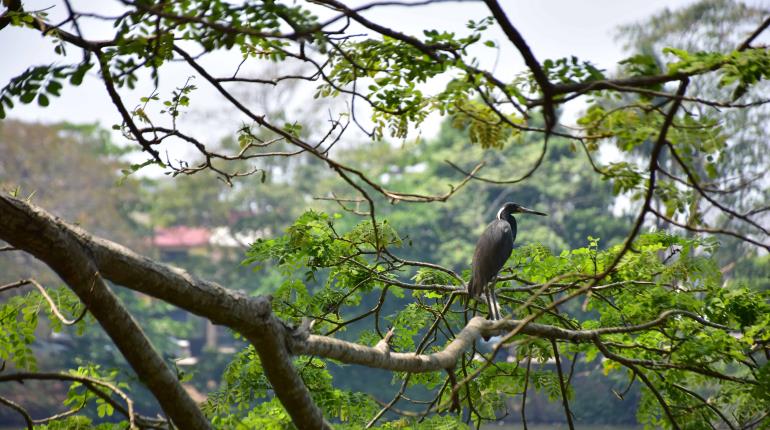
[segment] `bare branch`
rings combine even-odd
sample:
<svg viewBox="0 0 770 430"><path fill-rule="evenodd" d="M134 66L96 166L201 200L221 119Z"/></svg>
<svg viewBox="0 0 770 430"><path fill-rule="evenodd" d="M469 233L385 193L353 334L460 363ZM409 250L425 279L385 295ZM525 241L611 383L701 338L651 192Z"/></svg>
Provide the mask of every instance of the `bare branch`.
<svg viewBox="0 0 770 430"><path fill-rule="evenodd" d="M0 404L3 404L7 406L21 414L25 422L26 426L28 430L33 430L33 421L31 417L27 411L22 406L11 400L0 396ZM0 28L2 28L2 21L0 21Z"/></svg>
<svg viewBox="0 0 770 430"><path fill-rule="evenodd" d="M705 227L701 227L684 224L666 216L655 209L651 207L649 211L662 220L668 223L684 229L690 231L702 233L719 234L731 236L752 244L770 251L770 244L766 244L758 241L746 235L741 234L735 231L718 228Z"/></svg>
<svg viewBox="0 0 770 430"><path fill-rule="evenodd" d="M736 428L728 418L724 414L721 410L712 404L706 399L697 393L681 385L676 383L672 383L672 386L686 393L699 401L718 415L723 422L732 430L736 430Z"/></svg>
<svg viewBox="0 0 770 430"><path fill-rule="evenodd" d="M565 416L570 430L574 430L573 417L569 406L568 391L567 387L568 383L565 381L561 364L561 360L558 346L555 340L551 339L552 347L554 354L562 399L562 403L564 408Z"/></svg>
<svg viewBox="0 0 770 430"><path fill-rule="evenodd" d="M509 185L521 182L532 176L541 165L547 152L548 142L548 135L546 135L545 139L544 139L540 154L534 164L530 168L530 169L520 176L513 179L501 180L492 179L479 176L475 173L477 169L471 172L468 172L458 166L449 160L445 160L447 164L467 176L466 177L475 179L484 182L494 184L504 184Z"/></svg>
<svg viewBox="0 0 770 430"><path fill-rule="evenodd" d="M738 46L737 50L742 51L750 48L751 43L763 32L770 26L770 16L764 20L762 24Z"/></svg>
<svg viewBox="0 0 770 430"><path fill-rule="evenodd" d="M742 220L748 224L758 229L766 235L770 236L770 230L769 230L747 216L740 214L718 202L704 190L701 187L698 180L684 161L679 155L674 147L670 142L666 141L668 147L670 152L687 176L693 188L694 188L710 203L723 212Z"/></svg>
<svg viewBox="0 0 770 430"><path fill-rule="evenodd" d="M646 375L637 368L635 364L624 358L609 351L602 343L599 339L595 339L594 343L605 356L606 357L622 364L632 370L636 376L638 376L655 397L667 416L670 423L674 429L680 429L669 406L663 397Z"/></svg>
<svg viewBox="0 0 770 430"><path fill-rule="evenodd" d="M504 11L496 0L485 0L486 5L491 11L498 24L499 24L508 38L519 51L543 93L543 113L546 129L546 135L548 135L555 125L556 118L553 101L554 91L553 85L548 79L540 64L535 57L527 43L510 21Z"/></svg>
<svg viewBox="0 0 770 430"><path fill-rule="evenodd" d="M137 416L134 411L133 406L133 401L129 398L127 394L115 385L105 381L90 377L65 373L35 372L19 372L11 374L0 375L0 382L12 381L23 382L26 380L51 380L79 382L91 391L113 407L120 413L128 418L129 422L129 426L132 430L137 429ZM106 388L124 400L126 407L114 400L111 396L96 388L98 386ZM53 416L40 421L48 421L66 416L68 413L66 412L57 416Z"/></svg>

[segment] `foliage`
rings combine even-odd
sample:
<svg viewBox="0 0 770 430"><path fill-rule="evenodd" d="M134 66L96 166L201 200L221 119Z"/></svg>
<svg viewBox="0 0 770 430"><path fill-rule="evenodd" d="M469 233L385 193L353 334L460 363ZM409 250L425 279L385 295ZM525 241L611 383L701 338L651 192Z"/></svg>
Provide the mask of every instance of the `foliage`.
<svg viewBox="0 0 770 430"><path fill-rule="evenodd" d="M641 235L633 245L637 252L625 255L612 274L596 285L584 304L587 313L544 313L535 321L573 329L632 326L654 320L669 310L685 313L683 317L670 317L655 325L656 330L625 331L602 338L603 346L621 358L600 363L605 375L615 372L628 375L623 362L653 363L647 372L655 390L698 409L698 398L682 393L681 386L708 391L711 404L744 408L739 415L746 416L770 406L758 398L747 400L768 389L767 382L754 376L764 367L755 368L745 362L755 341L754 334L761 334L763 343L769 339L766 316L770 313L770 295L745 288L739 283L722 284L722 276L711 256L716 250L716 243L710 239L680 237L662 232ZM623 247L619 244L602 250L594 238L588 246L555 254L536 243L516 249L508 262L525 284L542 285L555 278L562 280L545 294L533 295L533 290L503 281L497 288L500 301L509 309L503 312L523 317L539 313L561 294L578 289L585 280L609 267ZM292 267L287 276L326 267L331 255L334 261L356 261L334 265L329 279L353 278L366 267L380 278L399 274L396 269L379 269L388 266L388 259L374 255L371 261L364 260L347 234L338 234L329 217L308 211L281 238L255 243L248 263L273 260L283 267ZM318 330L325 331L343 326L347 309L354 316L359 290L352 294L346 284L323 283L314 288L299 278L289 278L291 296L287 290L278 291L276 311L285 318L312 317L319 321ZM463 324L462 318L445 317L447 324L460 326L431 341L429 327L442 307L447 303L448 295L427 295L418 290L414 292L416 301L390 315L382 315L392 326L396 334L391 344L394 351L411 351L428 339L429 350L438 350ZM488 367L468 385L472 397L464 399L485 417L504 407L505 397L521 392L525 375L519 361ZM529 355L543 361L554 356L549 344L533 337L518 335L510 341L510 354L520 360ZM638 414L641 422L656 426L668 424L651 391L644 389ZM535 389L556 401L561 395L557 374L552 371L539 371L529 375ZM449 401L439 373L412 376L409 386L439 395L439 405ZM582 355L590 362L603 353L595 344L583 343L566 347L568 351ZM422 270L417 274L417 281L446 279L450 288L454 280ZM678 413L678 419L703 423L714 416ZM469 361L456 377L480 368L477 363ZM706 325L686 315L702 315L712 325ZM369 332L360 333L359 342L370 345ZM743 395L738 394L747 380L754 389ZM287 245L311 239L313 244L294 248ZM259 365L253 356L248 360L249 366ZM386 290L383 297L399 299ZM330 318L328 309L333 309L338 318ZM234 378L241 385L250 378ZM338 301L323 299L334 296L335 290Z"/></svg>
<svg viewBox="0 0 770 430"><path fill-rule="evenodd" d="M229 364L223 376L224 384L217 392L212 393L204 406L204 411L219 428L291 428L291 421L278 400L268 394L271 388L268 380L263 372L259 358L253 348L249 347L239 353L234 361ZM334 388L331 377L323 361L312 358L301 358L294 363L301 371L302 378L307 381L314 399L324 411L325 416L336 419L343 424L356 428L364 424L377 409L372 400L364 394L344 391Z"/></svg>
<svg viewBox="0 0 770 430"><path fill-rule="evenodd" d="M340 428L474 428L512 413L510 399L532 392L561 405L570 424L581 386L571 380L576 369L624 386L622 398L631 388L637 420L649 428L697 428L766 425L770 408L770 291L762 280L766 258L732 245L725 265L714 232L770 251L761 217L767 210L766 152L763 148L770 56L754 39L765 27L746 24L765 12L723 0L709 0L625 29L632 52L618 66L619 78L576 56L539 61L497 2L492 1L460 31L428 28L412 33L377 23L371 9L426 6L388 2L353 8L339 1L234 3L215 0L127 2L119 16L74 11L66 1L67 19L54 27L45 12L27 11L20 2L7 2L0 24L42 33L53 40L61 62L29 67L0 90L0 119L18 102L47 107L66 85L78 86L90 70L98 74L121 119L114 126L144 158L132 164L121 159L129 150L112 144L98 128L66 125L41 127L9 121L2 124L2 188L42 204L93 231L142 248L154 227L179 226L225 227L259 236L242 257L233 249L176 258L176 265L250 295L272 294L272 314L254 316L257 323L275 323L280 358L308 332L323 340L346 339L359 351L424 359L464 340L487 304L465 299L473 241L503 202L514 200L551 214L537 226L523 217L516 247L494 284L506 320L494 324L507 328L491 343L476 341L440 371L403 371L350 381L357 371L322 356L296 356L291 363L303 382L287 388L266 372L270 351L245 345L224 370L221 385L176 368L179 381L212 390L202 410L217 428L292 428L297 417L281 393L308 393L325 418ZM107 337L82 321L64 366L76 369L64 404L82 415L49 424L50 428L79 428L122 418L120 389L129 389L142 409L149 403ZM33 345L42 332L65 330L50 311L42 328L40 310L49 306L35 294L14 295L0 305L0 358L21 370L38 370ZM168 303L135 294L130 286L118 295L166 360L175 359L174 338L192 336L197 321ZM254 106L229 85L277 87L286 81L299 83L326 107L336 104L324 123ZM187 112L201 105L201 85L211 86L233 111L219 127L228 137L212 145L184 121ZM499 27L524 60L526 70L508 74L484 69L476 55L499 47L492 32ZM77 22L84 18L108 21L113 33L103 40L86 40ZM184 63L194 75L168 92L160 89L172 62ZM436 113L445 121L437 139L408 140ZM217 76L207 63L230 49L237 54L233 72ZM575 124L565 123L560 110L573 99L585 102ZM269 64L279 70L276 77L245 77L241 68ZM135 101L126 95L142 79L152 80L156 89ZM72 315L79 306L70 294L54 292L56 304ZM723 9L726 21L740 25L743 41L719 32ZM148 166L160 167L175 183L136 176ZM172 161L167 151L178 143L194 150L195 156ZM351 122L370 138L364 143L342 139ZM2 267L13 277L30 262L24 255ZM112 388L112 395L92 389L85 377ZM71 47L82 51L82 60L74 63L65 53ZM166 426L136 414L143 427ZM86 193L106 197L96 204ZM38 145L24 145L31 135Z"/></svg>
<svg viewBox="0 0 770 430"><path fill-rule="evenodd" d="M283 318L294 319L302 316L319 315L322 319L339 317L339 308L359 305L362 295L382 286L381 269L368 267L367 256L378 253L384 247L398 245L400 240L396 232L384 221L378 225L379 244L374 242L374 230L371 223L360 223L348 232L341 235L335 230L328 215L309 211L302 215L288 228L285 236L268 240L258 239L248 252L244 264L263 264L268 261L275 261L285 280L274 294L275 304L274 311ZM317 283L323 287L310 293L304 282Z"/></svg>
<svg viewBox="0 0 770 430"><path fill-rule="evenodd" d="M50 103L50 97L59 97L63 87L62 80L67 79L69 84L75 86L80 85L86 72L93 66L89 63L82 63L77 65L65 66L38 66L30 68L20 75L16 77L8 84L0 90L0 119L4 119L6 115L6 110L14 107L13 99L17 98L22 104L28 104L36 99L39 107L47 107Z"/></svg>
<svg viewBox="0 0 770 430"><path fill-rule="evenodd" d="M665 69L666 60L675 60L671 63L672 71L687 68L703 70L721 63L719 74L701 74L693 78L692 95L705 100L717 101L716 105L699 109L699 116L707 117L709 126L714 132L693 139L688 135L681 141L690 143L683 158L693 176L712 186L733 189L735 193L723 193L715 200L737 212L750 211L754 208L767 206L768 198L763 181L758 179L764 175L764 168L768 163L767 153L751 143L755 138L765 133L761 126L768 118L767 104L760 101L767 92L767 82L754 80L767 69L760 64L767 55L766 50L730 51L743 42L743 33L765 18L766 11L752 5L730 0L704 0L680 10L657 14L647 20L621 27L617 34L629 51L638 53L635 61L645 62L650 69L647 75L656 74L655 70ZM711 202L696 194L686 197L687 203L680 204L676 209L683 219L694 221L713 210ZM725 237L719 259L724 266L740 262L744 254L754 253L741 242ZM720 104L726 106L724 100L734 100L740 95L739 102L757 105L748 112L737 109L720 109ZM733 227L736 231L748 231L731 217L717 216L716 224ZM664 160L667 169L676 168L672 160ZM702 148L707 152L705 157L698 155ZM667 205L669 215L674 205Z"/></svg>

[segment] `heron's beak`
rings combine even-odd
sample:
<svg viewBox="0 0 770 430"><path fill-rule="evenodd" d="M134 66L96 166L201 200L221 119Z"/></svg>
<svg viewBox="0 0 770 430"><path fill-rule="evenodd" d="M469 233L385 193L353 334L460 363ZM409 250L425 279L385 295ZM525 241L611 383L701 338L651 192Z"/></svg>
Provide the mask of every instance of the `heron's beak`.
<svg viewBox="0 0 770 430"><path fill-rule="evenodd" d="M526 213L543 216L547 216L547 214L542 212L536 211L535 210L519 206L517 212L522 213Z"/></svg>

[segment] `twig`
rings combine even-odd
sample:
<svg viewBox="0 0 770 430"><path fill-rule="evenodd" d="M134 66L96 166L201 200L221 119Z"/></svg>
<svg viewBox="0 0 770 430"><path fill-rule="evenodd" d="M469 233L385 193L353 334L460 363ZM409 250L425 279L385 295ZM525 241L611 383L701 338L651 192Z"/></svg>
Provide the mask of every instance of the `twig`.
<svg viewBox="0 0 770 430"><path fill-rule="evenodd" d="M736 430L735 426L729 420L717 407L713 405L706 399L697 393L681 385L676 383L672 383L672 386L680 390L697 399L704 405L710 409L717 414L728 427L732 430Z"/></svg>
<svg viewBox="0 0 770 430"><path fill-rule="evenodd" d="M33 279L25 279L16 282L0 286L0 292L27 285L33 285L40 293L48 303L55 316L65 325L70 326L76 324L85 317L88 310L85 304L82 311L74 320L69 320L62 314L53 300L42 285Z"/></svg>
<svg viewBox="0 0 770 430"><path fill-rule="evenodd" d="M531 365L532 358L530 354L532 349L528 349L527 359L527 363L525 375L521 406L521 417L523 425L523 429L527 430L526 407L526 403L528 386L529 382Z"/></svg>
<svg viewBox="0 0 770 430"><path fill-rule="evenodd" d="M636 366L627 359L611 352L607 349L601 341L598 339L594 339L594 343L604 356L610 359L622 364L632 370L642 381L656 398L667 416L670 423L674 429L679 430L680 428L674 417L674 416L667 403L661 394L644 373L639 370Z"/></svg>
<svg viewBox="0 0 770 430"><path fill-rule="evenodd" d="M551 341L552 347L554 354L562 399L565 414L569 429L574 430L574 425L571 411L570 410L568 398L568 390L565 382L561 364L560 355L556 341L552 338Z"/></svg>
<svg viewBox="0 0 770 430"><path fill-rule="evenodd" d="M0 403L4 404L9 407L17 411L23 418L25 422L26 426L28 430L33 430L33 421L31 417L27 411L20 405L13 401L0 396Z"/></svg>

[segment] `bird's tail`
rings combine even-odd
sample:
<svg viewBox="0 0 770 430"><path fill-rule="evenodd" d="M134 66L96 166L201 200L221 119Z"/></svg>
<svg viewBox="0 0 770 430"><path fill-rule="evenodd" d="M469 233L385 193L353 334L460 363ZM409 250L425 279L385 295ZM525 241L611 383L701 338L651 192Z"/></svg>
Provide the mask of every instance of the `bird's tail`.
<svg viewBox="0 0 770 430"><path fill-rule="evenodd" d="M472 301L480 299L479 295L479 291L476 287L473 276L471 276L467 285L467 294L464 299L464 309L473 309L473 315L477 314L476 313L477 305L473 304L472 306Z"/></svg>
<svg viewBox="0 0 770 430"><path fill-rule="evenodd" d="M468 298L480 299L482 294L483 285L478 285L475 278L472 275L468 283Z"/></svg>

